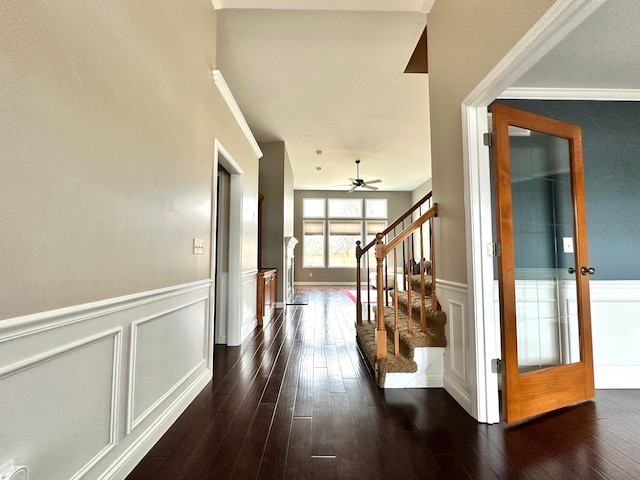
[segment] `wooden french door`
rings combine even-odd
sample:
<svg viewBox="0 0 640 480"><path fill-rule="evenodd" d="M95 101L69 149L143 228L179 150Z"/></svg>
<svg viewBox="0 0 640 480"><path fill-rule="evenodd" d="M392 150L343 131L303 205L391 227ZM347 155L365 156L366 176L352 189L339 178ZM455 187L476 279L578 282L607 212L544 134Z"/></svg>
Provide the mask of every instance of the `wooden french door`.
<svg viewBox="0 0 640 480"><path fill-rule="evenodd" d="M497 262L503 362L502 403L503 418L508 422L513 422L591 399L595 396L594 385L589 290L589 277L595 271L588 263L587 238L581 130L578 126L501 105L493 105L492 113L495 142L493 147L496 215L496 237L500 251Z"/></svg>

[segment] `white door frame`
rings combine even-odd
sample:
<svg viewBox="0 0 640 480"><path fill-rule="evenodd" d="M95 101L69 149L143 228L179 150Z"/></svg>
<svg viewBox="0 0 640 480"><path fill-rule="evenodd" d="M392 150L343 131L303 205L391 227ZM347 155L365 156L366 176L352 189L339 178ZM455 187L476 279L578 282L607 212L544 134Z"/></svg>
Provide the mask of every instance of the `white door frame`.
<svg viewBox="0 0 640 480"><path fill-rule="evenodd" d="M500 421L497 374L492 371L492 359L500 357L499 329L495 321L494 298L493 262L486 252L487 244L492 242L492 213L488 148L483 145L483 134L488 131L487 107L529 69L602 4L606 0L558 0L480 83L462 103L463 163L467 261L467 280L469 287L469 310L474 331L475 367L476 385L473 405L478 422L495 423Z"/></svg>
<svg viewBox="0 0 640 480"><path fill-rule="evenodd" d="M214 153L212 181L211 262L210 275L212 279L212 289L211 293L212 305L210 309L211 325L214 325L214 302L226 300L215 298L216 285L215 272L216 230L217 194L217 177L218 165L222 166L230 175L229 196L229 261L227 310L228 314L226 331L227 335L227 345L232 346L240 345L243 319L241 291L242 293L242 243L238 240L242 238L242 201L243 170L222 145L219 140L214 139ZM213 346L213 328L210 335L211 341L211 349Z"/></svg>

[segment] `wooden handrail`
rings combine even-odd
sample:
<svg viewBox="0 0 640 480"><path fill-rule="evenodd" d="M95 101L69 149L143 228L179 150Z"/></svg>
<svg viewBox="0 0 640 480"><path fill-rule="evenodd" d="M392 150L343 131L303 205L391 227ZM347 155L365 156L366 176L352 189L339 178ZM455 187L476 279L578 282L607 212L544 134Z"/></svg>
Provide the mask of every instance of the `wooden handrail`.
<svg viewBox="0 0 640 480"><path fill-rule="evenodd" d="M422 215L422 216L407 227L399 234L394 237L385 247L385 254L393 250L415 230L431 218L437 217L437 203L435 205ZM384 237L382 234L377 234L378 239L380 240Z"/></svg>
<svg viewBox="0 0 640 480"><path fill-rule="evenodd" d="M385 236L389 233L396 227L404 220L427 201L432 198L432 192L430 192L426 195L409 209L405 212L396 220L390 225L377 235ZM357 258L361 257L365 253L372 248L377 243L375 238L356 253Z"/></svg>

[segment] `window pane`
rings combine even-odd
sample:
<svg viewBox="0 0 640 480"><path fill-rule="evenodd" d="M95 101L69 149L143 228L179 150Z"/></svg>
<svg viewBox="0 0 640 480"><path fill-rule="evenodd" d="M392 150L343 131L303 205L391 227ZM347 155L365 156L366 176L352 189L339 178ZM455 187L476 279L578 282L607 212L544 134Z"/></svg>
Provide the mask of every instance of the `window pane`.
<svg viewBox="0 0 640 480"><path fill-rule="evenodd" d="M367 228L365 244L367 244L376 238L376 234L381 232L385 229L387 225L387 221L367 221L366 224L366 230ZM375 254L375 246L370 249L368 253L369 261L369 266L376 266L377 264Z"/></svg>
<svg viewBox="0 0 640 480"><path fill-rule="evenodd" d="M361 221L349 222L335 222L333 221L329 223L329 227L330 235L339 235L343 234L348 235L354 235L361 236L362 223Z"/></svg>
<svg viewBox="0 0 640 480"><path fill-rule="evenodd" d="M303 267L324 267L324 221L303 221Z"/></svg>
<svg viewBox="0 0 640 480"><path fill-rule="evenodd" d="M355 249L356 245L356 241L361 240L362 236L361 232L362 228L362 221L354 222L329 222L329 267L351 267L356 266Z"/></svg>
<svg viewBox="0 0 640 480"><path fill-rule="evenodd" d="M367 228L367 235L371 235L374 236L378 233L383 232L387 225L387 221L368 221L366 222Z"/></svg>
<svg viewBox="0 0 640 480"><path fill-rule="evenodd" d="M387 218L387 199L366 199L365 201L366 217L369 218Z"/></svg>
<svg viewBox="0 0 640 480"><path fill-rule="evenodd" d="M319 199L305 198L303 200L303 217L325 217L325 199L323 198Z"/></svg>
<svg viewBox="0 0 640 480"><path fill-rule="evenodd" d="M336 218L362 218L362 199L328 199L329 204L328 208L329 212L329 217Z"/></svg>

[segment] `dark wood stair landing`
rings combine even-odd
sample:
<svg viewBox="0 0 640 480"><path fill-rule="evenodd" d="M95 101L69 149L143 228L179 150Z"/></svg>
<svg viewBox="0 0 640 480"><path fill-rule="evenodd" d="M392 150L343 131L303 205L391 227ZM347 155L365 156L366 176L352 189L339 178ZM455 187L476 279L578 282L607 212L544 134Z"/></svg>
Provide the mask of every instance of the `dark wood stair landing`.
<svg viewBox="0 0 640 480"><path fill-rule="evenodd" d="M640 390L598 391L597 401L566 409L514 427L478 424L442 389L381 390L376 387L355 345L354 304L341 289L307 289L309 305L288 307L238 347L215 347L214 378L127 479L161 479L336 479L381 480L444 479L539 479L640 478Z"/></svg>

